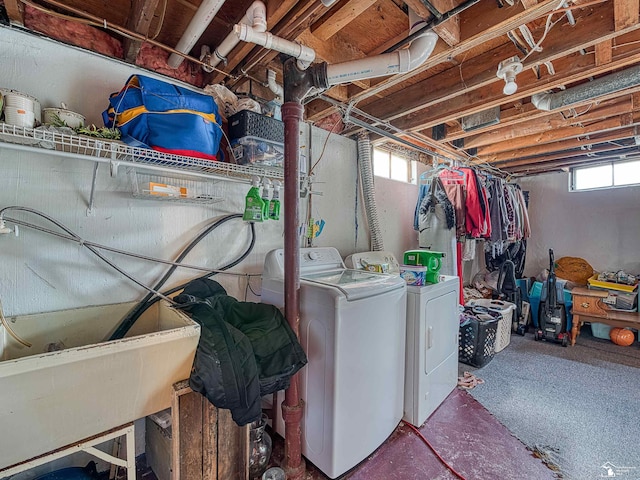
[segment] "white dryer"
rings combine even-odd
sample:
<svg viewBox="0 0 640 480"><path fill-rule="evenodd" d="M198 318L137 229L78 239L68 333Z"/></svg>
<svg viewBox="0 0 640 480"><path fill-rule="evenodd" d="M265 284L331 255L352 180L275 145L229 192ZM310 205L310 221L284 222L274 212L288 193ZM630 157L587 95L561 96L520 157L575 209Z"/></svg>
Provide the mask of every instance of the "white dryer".
<svg viewBox="0 0 640 480"><path fill-rule="evenodd" d="M404 355L406 327L406 284L401 277L345 268L339 253L335 248L302 248L300 260L300 340L310 362L301 371L300 394L305 403L302 424L302 454L330 478L336 478L362 461L386 440L398 425L403 414ZM278 249L268 253L265 258L262 286L262 302L283 307L284 250ZM275 422L275 430L284 437L284 425L279 414ZM281 391L278 396L278 413L284 396Z"/></svg>
<svg viewBox="0 0 640 480"><path fill-rule="evenodd" d="M436 284L421 286L407 286L407 331L404 400L404 420L418 427L422 425L457 385L458 368L459 294L459 278L455 276L444 276L444 280Z"/></svg>
<svg viewBox="0 0 640 480"><path fill-rule="evenodd" d="M455 276L444 276L444 280L436 284L407 287L407 322L405 355L404 410L403 420L416 426L421 426L457 385L458 368L459 292L459 278ZM361 269L364 264L373 264L388 263L391 271L399 271L398 263L392 252L356 252L345 259L346 265Z"/></svg>

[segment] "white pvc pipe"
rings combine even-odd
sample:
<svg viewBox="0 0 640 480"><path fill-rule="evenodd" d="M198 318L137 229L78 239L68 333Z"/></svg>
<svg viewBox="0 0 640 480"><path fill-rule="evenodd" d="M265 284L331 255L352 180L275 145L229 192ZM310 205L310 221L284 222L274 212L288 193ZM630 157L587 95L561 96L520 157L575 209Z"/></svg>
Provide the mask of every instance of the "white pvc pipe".
<svg viewBox="0 0 640 480"><path fill-rule="evenodd" d="M270 90L279 98L283 98L283 86L278 84L276 81L276 72L269 69L267 72L267 83Z"/></svg>
<svg viewBox="0 0 640 480"><path fill-rule="evenodd" d="M238 23L251 26L256 32L264 32L267 30L266 7L262 1L256 0L252 4L247 10L245 14ZM233 29L217 48L208 60L209 67L206 67L205 70L210 71L215 67L223 60L225 60L227 56L231 51L241 40Z"/></svg>
<svg viewBox="0 0 640 480"><path fill-rule="evenodd" d="M183 53L188 54L206 29L224 3L224 0L203 0L180 40L174 49ZM175 53L171 53L167 63L172 68L178 68L185 58Z"/></svg>
<svg viewBox="0 0 640 480"><path fill-rule="evenodd" d="M420 66L433 53L438 37L433 31L429 30L413 40L409 47L392 52L371 57L327 66L328 85L331 85L379 77L397 73L406 73ZM410 8L409 10L410 34L422 27L425 21L416 15Z"/></svg>
<svg viewBox="0 0 640 480"><path fill-rule="evenodd" d="M294 57L298 59L298 67L304 70L312 63L315 58L315 51L308 47L273 35L269 32L259 32L247 25L241 24L235 24L234 29L240 40L262 46L268 49L277 51Z"/></svg>

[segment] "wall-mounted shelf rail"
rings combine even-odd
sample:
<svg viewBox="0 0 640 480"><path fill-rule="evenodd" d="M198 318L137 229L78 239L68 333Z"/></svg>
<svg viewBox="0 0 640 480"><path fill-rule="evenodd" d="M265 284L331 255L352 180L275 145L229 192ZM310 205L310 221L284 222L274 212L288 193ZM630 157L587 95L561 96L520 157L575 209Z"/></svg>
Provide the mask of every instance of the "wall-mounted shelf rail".
<svg viewBox="0 0 640 480"><path fill-rule="evenodd" d="M282 180L284 177L283 170L278 168L247 166L164 153L145 148L133 147L118 141L64 133L56 130L43 128L26 128L0 123L0 147L42 154L72 158L110 164L112 175L116 174L119 166L127 166L155 172L161 172L167 175L180 174L192 177L250 183L252 176L264 177Z"/></svg>

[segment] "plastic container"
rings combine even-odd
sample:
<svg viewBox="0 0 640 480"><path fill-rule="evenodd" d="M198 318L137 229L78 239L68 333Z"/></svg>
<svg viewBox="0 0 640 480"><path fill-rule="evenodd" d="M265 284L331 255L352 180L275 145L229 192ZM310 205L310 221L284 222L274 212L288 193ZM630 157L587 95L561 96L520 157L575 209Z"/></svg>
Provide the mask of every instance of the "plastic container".
<svg viewBox="0 0 640 480"><path fill-rule="evenodd" d="M256 137L245 137L236 139L231 142L236 164L242 165L257 165L283 168L284 163L284 144L275 142Z"/></svg>
<svg viewBox="0 0 640 480"><path fill-rule="evenodd" d="M498 320L491 317L478 318L468 317L466 321L460 325L459 332L459 342L458 361L477 367L482 367L491 361L495 353L495 346L496 334L498 326Z"/></svg>
<svg viewBox="0 0 640 480"><path fill-rule="evenodd" d="M34 97L15 90L0 88L0 93L3 97L3 103L5 107L8 106L17 108L33 112L36 124L40 124L42 119L41 117L42 111L39 101Z"/></svg>
<svg viewBox="0 0 640 480"><path fill-rule="evenodd" d="M495 345L495 353L499 352L509 345L511 336L513 317L516 309L516 305L512 303L499 300L487 299L475 299L469 301L465 306L479 306L487 308L489 310L500 313L501 318L498 322Z"/></svg>
<svg viewBox="0 0 640 480"><path fill-rule="evenodd" d="M597 338L610 340L610 332L613 327L609 325L595 322L591 322L591 327L592 335Z"/></svg>
<svg viewBox="0 0 640 480"><path fill-rule="evenodd" d="M400 268L400 275L405 281L408 285L419 286L423 286L427 284L426 279L427 271L427 267L421 266L402 265Z"/></svg>
<svg viewBox="0 0 640 480"><path fill-rule="evenodd" d="M634 291L638 288L638 284L632 285L620 284L611 282L603 281L598 280L598 274L594 274L588 281L589 287L594 287L611 290L616 290L629 293Z"/></svg>
<svg viewBox="0 0 640 480"><path fill-rule="evenodd" d="M33 128L35 125L35 113L31 110L26 110L22 108L18 107L8 106L7 104L4 108L5 123L16 126L20 127Z"/></svg>
<svg viewBox="0 0 640 480"><path fill-rule="evenodd" d="M250 110L241 110L228 118L228 123L229 137L232 141L238 139L245 137L257 137L269 141L279 143L284 143L284 123L277 119L260 114Z"/></svg>

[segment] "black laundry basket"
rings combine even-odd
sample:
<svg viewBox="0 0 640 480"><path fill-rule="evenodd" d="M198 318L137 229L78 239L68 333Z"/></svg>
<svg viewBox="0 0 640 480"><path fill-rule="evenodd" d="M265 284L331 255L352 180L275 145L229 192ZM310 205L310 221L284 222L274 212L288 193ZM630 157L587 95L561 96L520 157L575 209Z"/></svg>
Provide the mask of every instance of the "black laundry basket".
<svg viewBox="0 0 640 480"><path fill-rule="evenodd" d="M460 325L459 332L459 353L458 358L460 362L477 367L481 367L487 364L494 357L495 351L495 345L498 323L498 319L485 314L474 316L467 316L464 322Z"/></svg>

